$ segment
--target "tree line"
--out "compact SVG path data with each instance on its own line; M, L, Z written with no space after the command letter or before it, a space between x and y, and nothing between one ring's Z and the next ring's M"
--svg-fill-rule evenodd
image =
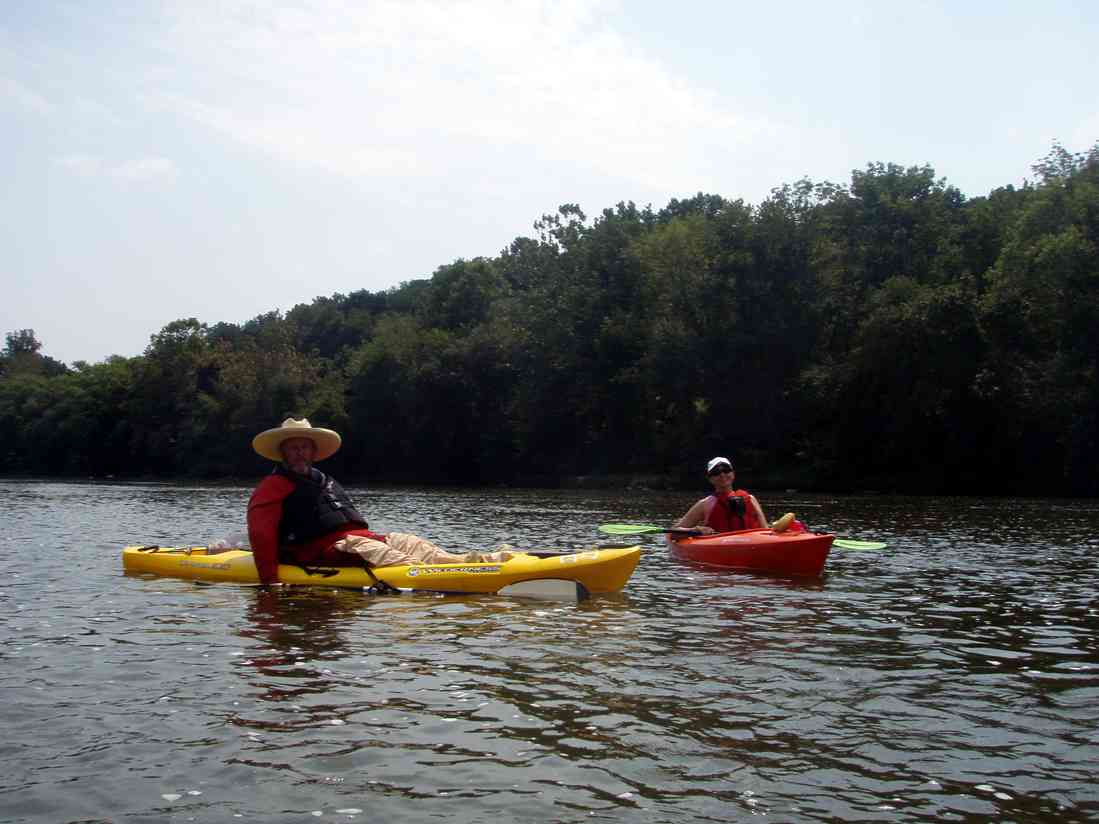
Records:
M238 324L179 319L153 335L143 355L65 365L45 355L32 329L12 331L0 358L0 457L5 475L252 478L266 467L250 450L251 437L292 413L341 432L345 447L325 465L345 481L556 484L584 476L697 484L706 457L732 456L741 481L754 487L976 494L1099 495L1099 339L1099 145L1076 155L1055 143L1029 182L968 199L927 167L871 163L844 185L803 180L779 187L758 206L705 193L656 209L623 202L590 219L574 204L544 216L498 255L444 264L430 277L383 291L337 294Z

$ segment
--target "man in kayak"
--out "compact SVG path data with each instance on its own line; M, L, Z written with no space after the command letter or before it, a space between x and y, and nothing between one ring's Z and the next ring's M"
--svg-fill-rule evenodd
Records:
M286 418L280 427L266 430L255 437L252 444L255 452L279 464L258 484L249 501L247 513L249 540L262 584L277 583L279 560L288 563L317 565L377 567L418 563L436 564L508 561L509 552L452 554L413 534L372 532L344 489L336 480L314 468L313 464L333 455L341 446L341 436L333 430L312 427L308 419Z
M767 528L769 524L756 497L746 491L733 488L735 472L728 458L718 456L707 462L706 475L714 490L713 494L697 501L675 525L678 528L695 528L702 534L710 534L757 528ZM784 531L794 519L793 514L788 514L771 525L776 532Z

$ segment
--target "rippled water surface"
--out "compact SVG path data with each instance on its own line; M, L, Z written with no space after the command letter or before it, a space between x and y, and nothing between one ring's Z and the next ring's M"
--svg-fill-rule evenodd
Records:
M569 822L802 821L1099 821L1099 502L760 495L770 516L792 509L813 528L890 543L885 551L833 550L823 579L807 581L700 570L668 559L659 538L645 538L642 563L623 593L569 606L494 597L368 596L355 592L214 585L123 575L120 548L130 543L205 543L242 529L247 487L0 482L0 690L0 822L325 821ZM450 548L582 546L598 542L597 524L615 521L669 523L694 500L690 493L351 489L375 529L418 532Z

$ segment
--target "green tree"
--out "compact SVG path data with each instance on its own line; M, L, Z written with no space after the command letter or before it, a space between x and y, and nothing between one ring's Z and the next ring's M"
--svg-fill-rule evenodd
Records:
M1055 144L1052 154L1034 168L1043 179L1008 230L1002 252L988 275L989 288L982 305L982 323L992 351L982 381L987 394L999 401L1002 417L1001 432L1018 444L1017 458L1057 491L1086 490L1092 493L1099 488L1093 469L1099 450L1097 421L1099 324L1099 143L1086 155L1071 155Z
M42 343L37 340L33 329L23 329L7 333L5 349L0 353L0 380L7 375L18 374L35 374L50 377L64 374L69 370L64 364L50 357L41 354Z
M506 282L493 262L482 257L471 261L460 260L439 268L431 279L429 287L423 295L419 315L425 326L457 332L468 331L488 317L492 305L506 295Z

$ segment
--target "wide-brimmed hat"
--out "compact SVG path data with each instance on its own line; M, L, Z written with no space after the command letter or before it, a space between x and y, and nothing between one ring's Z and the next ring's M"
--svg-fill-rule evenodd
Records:
M274 461L283 461L280 449L281 444L288 439L297 438L307 438L313 441L316 446L315 462L332 456L341 446L341 438L337 432L328 429L312 427L307 418L298 419L288 418L277 428L269 429L255 436L252 442L253 449L260 455Z

